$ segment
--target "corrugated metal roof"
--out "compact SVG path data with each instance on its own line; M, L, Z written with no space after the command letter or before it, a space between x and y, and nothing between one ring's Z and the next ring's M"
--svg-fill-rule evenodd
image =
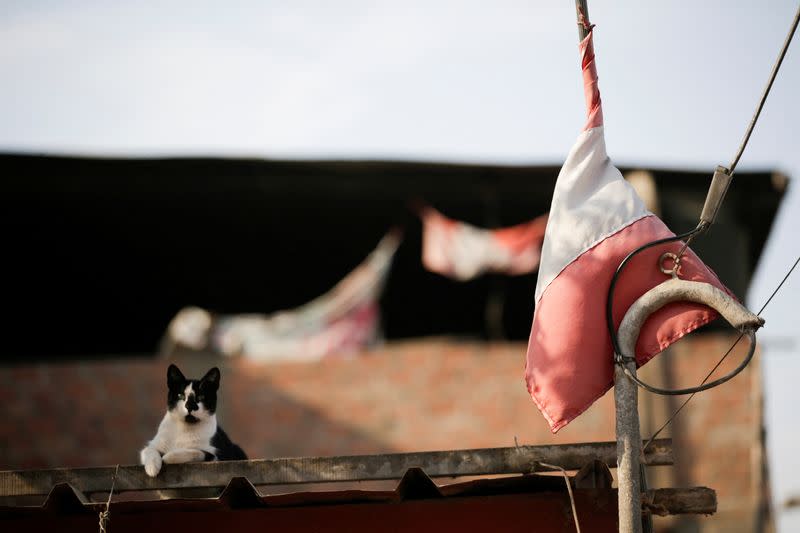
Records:
M212 531L224 522L235 531L244 526L297 531L316 531L323 526L325 531L421 531L436 530L485 531L487 526L500 531L571 531L573 522L569 497L563 477L537 474L477 480L438 486L421 469L411 468L392 491L339 490L316 492L300 492L264 496L245 478L233 478L218 498L181 499L134 501L115 501L110 507L112 531L141 531L145 522L149 532L172 530L181 525L193 531ZM0 524L7 532L23 528L26 532L45 531L56 523L88 531L97 524L97 514L105 509L105 503L88 503L84 496L67 484L58 484L51 492L43 505L31 507L0 507ZM610 476L594 475L587 472L605 468L596 463L571 480L578 515L582 522L591 525L591 531L615 531L617 510L616 491L610 488ZM713 490L693 489L691 503L683 506L682 512L708 512L716 503ZM675 494L655 491L649 495L651 509L663 509L676 499Z

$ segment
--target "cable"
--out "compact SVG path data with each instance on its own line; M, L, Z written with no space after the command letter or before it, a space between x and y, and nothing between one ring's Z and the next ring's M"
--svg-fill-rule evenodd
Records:
M652 393L663 395L678 395L695 394L713 388L726 382L734 377L742 371L747 366L754 356L756 345L755 330L748 330L737 339L737 343L743 336L747 335L750 339L750 347L747 354L739 365L734 370L722 377L709 383L706 383L707 378L698 386L681 389L664 389L650 385L640 379L628 369L623 366L626 376L640 387ZM729 355L726 353L723 359Z
M692 399L696 393L692 393L673 413L668 419L651 437L642 449L643 453L658 436L677 416L682 410ZM766 308L788 279L800 261L800 255L759 311L757 315L761 315ZM700 385L703 385L719 367L740 341L745 334L741 334L722 357L705 377Z
M769 80L762 94L761 98L738 150L734 158L729 167L729 175L733 175L735 169L744 151L762 110L786 53L791 42L800 20L800 6L799 6L790 30L785 40L782 48L777 60L773 67Z
M757 315L760 315L782 287L785 283L794 270L800 262L800 255L798 257L793 265L789 270L780 283L759 311Z

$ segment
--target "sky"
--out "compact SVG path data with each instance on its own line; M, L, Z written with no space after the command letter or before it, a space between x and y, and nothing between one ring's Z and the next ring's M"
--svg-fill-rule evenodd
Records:
M202 155L292 158L356 158L513 164L560 164L583 126L584 108L578 58L574 2L542 1L346 0L139 2L4 0L0 16L0 152L140 156ZM619 165L703 170L731 162L798 5L785 0L634 2L590 1L608 151ZM800 374L800 336L794 303L800 295L800 274L796 273L766 310L764 372L771 473L776 504L800 492L800 440L794 394ZM800 178L797 126L800 122L800 35L790 50L738 170L772 169ZM791 183L746 301L751 309L759 309L800 252L800 190ZM779 513L781 530L800 530L800 510Z

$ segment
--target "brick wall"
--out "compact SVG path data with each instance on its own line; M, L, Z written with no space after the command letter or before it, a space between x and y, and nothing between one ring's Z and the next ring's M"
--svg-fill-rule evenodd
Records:
M502 446L526 444L614 440L613 394L608 394L574 422L553 436L528 396L523 380L525 344L519 343L467 343L438 338L394 343L352 359L331 359L315 363L258 364L242 359L220 359L205 355L183 356L175 360L188 376L199 376L215 364L223 369L218 419L229 434L252 458L288 456L329 455ZM153 435L165 409L165 360L128 358L88 362L22 365L0 368L0 405L4 405L4 422L0 426L0 468L11 469L137 463L139 449ZM762 420L760 370L757 358L744 373L727 384L697 396L679 418L675 430L677 465L653 469L653 486L705 485L718 490L720 511L714 519L700 519L707 531L753 529L757 505L763 493L761 428ZM698 383L730 344L730 334L695 335L672 348L669 357L660 356L643 369L642 375L651 382L684 387ZM647 435L664 420L677 401L640 393L643 435ZM719 371L735 367L743 350L736 350Z

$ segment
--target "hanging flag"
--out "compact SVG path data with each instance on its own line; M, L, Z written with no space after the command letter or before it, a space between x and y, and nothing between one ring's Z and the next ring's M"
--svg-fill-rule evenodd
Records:
M580 136L568 155L557 179L543 245L535 296L535 309L527 353L525 376L529 392L554 433L566 425L610 389L613 383L613 352L605 318L607 292L615 270L628 253L643 244L674 235L657 216L651 213L608 158L604 139L603 116L593 51L592 30L579 45L588 118ZM686 334L716 318L716 313L705 306L686 303L672 303L650 316L641 331L635 354L639 366ZM659 259L664 252L678 252L683 243L678 242L646 250L635 257L619 277L614 296L614 321L617 328L629 306L644 293L667 278L659 269ZM688 248L681 261L680 275L683 279L708 282L728 292L715 274Z
M315 360L332 355L351 354L362 350L379 340L380 334L379 300L386 282L394 255L401 241L400 231L390 231L379 243L374 251L356 268L326 293L297 308L265 315L253 314L215 316L203 309L192 307L181 310L171 322L166 334L172 345L184 346L197 350L206 349L230 356L239 355L262 361L293 360Z
M516 275L529 273L536 269L539 263L542 241L547 221L547 214L533 220L506 228L491 230L479 228L466 223L448 218L430 206L425 206L419 209L419 214L423 224L422 263L429 270L462 281L469 280L486 272L494 272Z

